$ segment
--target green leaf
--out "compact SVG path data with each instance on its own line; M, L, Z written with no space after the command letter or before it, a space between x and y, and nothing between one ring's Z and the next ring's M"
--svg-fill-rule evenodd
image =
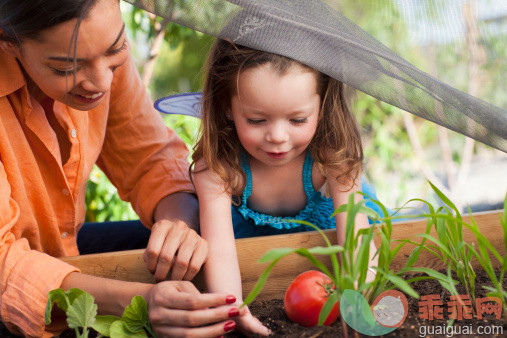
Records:
M419 294L404 280L400 277L392 274L386 274L385 277L387 279L397 287L407 294L414 298L419 299Z
M48 325L51 323L51 314L53 307L54 303L56 302L59 308L63 310L65 313L67 310L67 303L68 301L67 296L64 290L60 288L61 289L57 289L51 290L48 294L48 299L45 310L45 324Z
M368 207L362 205L358 210L358 212L364 214L373 220L378 220L381 218L378 213L374 210Z
M323 325L325 321L329 315L334 306L338 301L339 299L339 295L338 291L334 290L329 296L327 300L323 306L319 315L318 324L319 326Z
M88 293L84 292L74 300L71 306L70 305L66 312L67 316L67 322L70 328L77 328L81 327L85 330L90 327L91 327L94 321L97 314L97 306L94 302L94 298Z
M102 335L106 337L110 337L110 328L113 323L114 322L120 320L120 318L116 316L110 315L106 315L104 316L96 316L96 319L92 326L93 329Z
M255 299L262 289L268 277L271 270L276 264L283 256L274 260L264 271L258 279L256 284L252 290L249 294L245 299L243 304L241 305L248 305ZM289 253L286 254L290 254L290 251Z
M111 326L110 327L110 337L113 338L148 338L148 336L145 330L141 330L137 332L133 332L129 331L125 324L126 323L121 320L116 320L118 321L113 322Z
M122 318L128 330L135 333L150 325L147 306L145 299L142 296L138 295L131 299L131 304L127 306L123 313Z
M449 206L459 215L459 211L455 205L450 201L451 200L444 195L436 186L431 183L431 181L428 181L428 182L433 190L442 201Z
M312 264L320 270L325 274L333 281L334 281L334 277L323 263L318 260L308 249L304 248L299 248L294 252L308 259L310 262Z
M72 305L77 298L86 292L78 288L70 288L66 293L68 296L69 303Z
M277 260L291 253L296 251L298 249L290 248L276 248L270 250L266 253L259 259L259 263L263 263L272 261Z
M321 247L319 246L308 249L309 252L313 254L324 255L328 255L333 254L344 251L343 247L336 245L335 246L327 247Z
M293 219L295 220L289 220L289 222L292 222L302 224L308 226L312 228L320 234L323 238L326 243L327 246L331 246L331 244L328 238L320 228L313 224L309 222L302 220L297 220ZM330 216L334 216L334 214Z
M351 289L355 290L355 280L349 275L344 275L343 280L343 289Z
M420 272L425 273L429 276L439 281L440 284L447 290L452 294L457 294L457 292L455 286L458 282L452 279L450 272L450 268L448 268L448 275L445 275L434 270L429 268L419 267L417 268L413 268L407 269L407 271L416 272Z

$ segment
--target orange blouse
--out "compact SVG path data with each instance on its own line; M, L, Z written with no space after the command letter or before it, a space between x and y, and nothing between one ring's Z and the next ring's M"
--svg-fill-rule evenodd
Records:
M83 223L85 215L85 187L93 165L97 164L117 188L121 198L130 202L144 224L151 227L154 209L162 198L176 191L195 191L188 177L187 147L175 132L165 127L162 118L155 110L131 58L115 71L111 89L99 106L87 112L75 110L59 102L53 103L55 116L66 132L71 143L69 159L63 166L56 134L49 124L43 108L27 91L27 84L17 61L0 50L0 318L12 332L32 337L45 336L44 315L48 291L60 287L63 279L71 272L79 270L53 257L79 255L75 237Z

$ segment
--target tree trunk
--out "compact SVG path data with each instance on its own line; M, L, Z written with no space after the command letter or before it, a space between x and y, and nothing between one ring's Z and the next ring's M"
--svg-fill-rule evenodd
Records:
M160 22L155 21L156 17L150 13L150 18L154 23L155 33L155 37L152 44L149 52L148 59L143 68L142 77L143 82L147 87L150 82L153 75L154 68L158 57L159 56L161 47L164 40L166 27L170 21L169 19L165 18Z
M449 139L449 132L447 128L437 125L438 131L438 137L440 146L447 185L449 187L450 197L454 202L456 196L454 194L456 187L456 171L455 164L452 157L452 152ZM432 43L428 49L429 72L433 77L438 78L438 73L437 66L435 45ZM435 101L435 114L442 117L443 111L442 106L439 101Z
M484 78L484 74L480 68L486 63L487 54L484 47L480 42L480 34L478 25L476 9L477 5L476 0L470 0L463 5L463 12L466 28L466 41L470 57L468 64L469 75L468 88L468 93L476 97L481 96L481 89ZM462 154L462 162L457 175L457 189L456 194L460 195L459 189L464 186L465 181L468 176L473 155L475 140L467 137L465 143Z

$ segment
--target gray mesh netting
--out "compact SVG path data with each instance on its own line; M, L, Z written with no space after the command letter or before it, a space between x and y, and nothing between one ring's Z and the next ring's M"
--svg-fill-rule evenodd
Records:
M138 7L182 25L215 37L231 40L238 44L286 56L299 61L343 82L352 87L385 102L498 149L507 152L507 111L456 89L421 71L399 56L329 5L319 0L124 0Z

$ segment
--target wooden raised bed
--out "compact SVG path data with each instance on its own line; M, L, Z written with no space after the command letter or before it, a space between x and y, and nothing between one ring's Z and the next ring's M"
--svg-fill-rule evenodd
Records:
M267 265L258 263L261 256L272 248L287 247L297 248L304 247L325 246L325 242L317 232L306 232L294 234L238 239L236 243L242 278L244 296L248 294ZM61 258L62 260L79 268L82 273L121 280L154 283L154 278L146 268L142 257L144 249L127 251L85 255ZM306 259L295 254L284 258L273 269L258 299L282 298L286 288L299 273L314 268ZM500 216L503 210L473 213L474 219L484 234L501 255L505 254L503 234L501 229ZM405 239L424 232L426 228L426 219L398 222L393 225L393 239ZM443 263L423 249L417 265L437 269L444 268ZM401 268L413 249L414 245L406 245L399 253L393 264L393 270ZM471 232L464 228L464 237L469 244L474 241L475 237ZM199 290L205 290L202 276L198 275L194 281ZM326 230L326 234L332 243L336 243L335 230ZM465 222L470 224L470 217L466 215L462 217ZM380 240L377 235L375 241L378 248ZM474 262L474 267L478 266L478 262ZM434 231L432 235L436 237ZM416 238L416 242L421 240Z

